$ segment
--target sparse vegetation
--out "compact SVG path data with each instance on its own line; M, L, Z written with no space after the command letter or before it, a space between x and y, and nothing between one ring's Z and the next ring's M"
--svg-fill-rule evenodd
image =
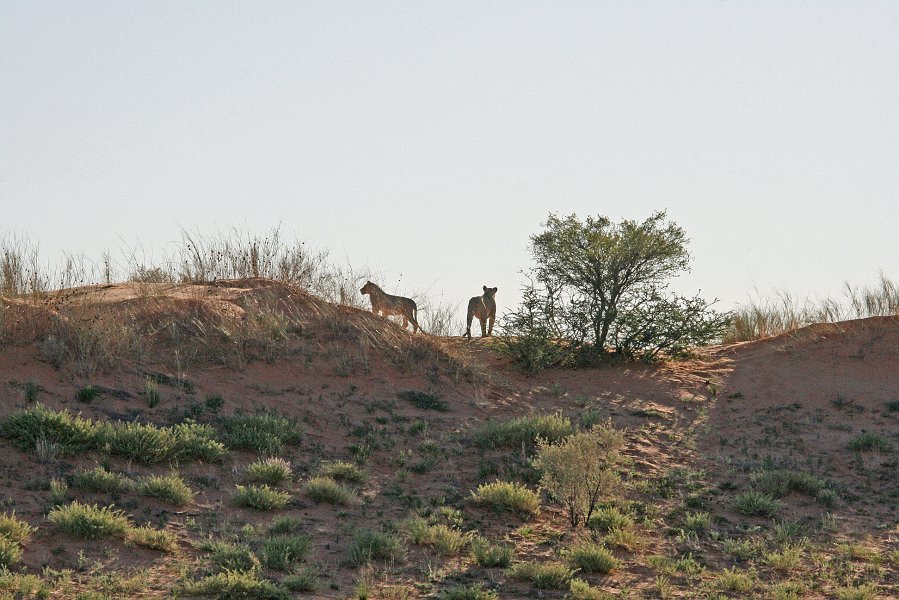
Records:
M327 503L337 505L347 505L356 501L356 496L353 490L343 486L333 479L329 477L318 476L310 479L306 486L306 491L310 499L318 503Z
M432 410L443 412L450 410L447 402L441 399L437 395L415 390L407 390L397 393L398 397L409 402L416 407L425 410Z
M296 445L302 440L302 433L298 426L286 418L272 413L262 412L254 415L238 415L222 417L220 423L223 432L222 439L228 448L234 450L247 450L270 455L277 455L282 452L284 445Z
M497 600L499 595L494 591L484 589L483 585L477 584L469 585L457 585L444 590L440 596L441 600Z
M733 509L740 513L749 516L755 516L774 517L780 509L780 504L773 498L769 495L761 492L754 491L750 491L737 495L733 500Z
M289 600L290 594L286 589L266 579L259 579L257 574L252 571L225 571L194 581L190 581L182 586L181 593L190 596L210 596L219 600L238 598L249 600Z
M608 550L604 547L598 544L588 541L584 541L569 549L565 555L567 561L573 568L585 573L601 573L606 574L618 567L620 561Z
M183 505L189 503L193 497L193 492L187 484L175 473L170 473L169 475L163 476L150 476L141 478L136 482L135 491L139 494L145 496L159 499L177 506Z
M127 533L127 539L137 545L148 548L165 552L171 552L177 547L177 541L174 535L167 531L163 530L158 530L148 526L146 527L132 527Z
M528 582L536 588L541 589L560 590L568 588L574 572L561 563L527 563L523 562L514 564L508 571L509 576L514 579Z
M514 554L514 550L513 546L504 544L491 544L482 538L476 537L471 543L472 553L478 565L485 568L507 568L511 563Z
M264 539L261 554L261 561L266 568L283 571L289 571L306 557L310 549L310 539L303 535L290 534L286 535L278 535Z
M355 533L347 551L348 563L357 567L367 564L372 561L377 561L389 563L398 563L404 558L406 551L401 539L397 536L389 533L369 530L360 530Z
M854 437L848 444L849 450L860 451L867 451L888 452L892 450L892 445L888 440L878 433L872 432L864 432Z
M318 472L320 476L327 477L340 482L359 484L364 482L367 478L365 471L360 468L355 464L343 461L333 461L322 465Z

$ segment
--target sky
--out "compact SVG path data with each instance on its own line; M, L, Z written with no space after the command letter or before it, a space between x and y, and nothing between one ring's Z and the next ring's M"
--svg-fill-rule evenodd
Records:
M56 1L0 0L0 235L28 236L51 262L66 252L91 256L138 247L151 256L179 241L182 229L209 234L232 227L261 233L275 226L338 260L381 273L383 288L398 294L421 290L461 306L484 285L497 286L500 313L518 300L523 271L531 265L528 242L549 213L641 220L662 209L688 233L693 269L673 284L678 292L720 299L723 308L783 289L800 298L838 295L844 282L872 284L880 272L899 280L899 2L888 1L478 2Z

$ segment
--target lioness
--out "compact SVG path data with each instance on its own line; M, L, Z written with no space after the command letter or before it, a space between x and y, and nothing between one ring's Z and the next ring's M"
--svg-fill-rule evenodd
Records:
M463 337L471 338L471 326L473 317L477 317L480 323L483 337L491 336L495 318L496 310L495 294L499 291L497 287L490 288L483 286L484 295L471 298L468 305L467 318L467 330ZM489 320L489 329L486 325Z
M368 281L360 290L363 295L369 295L372 307L372 312L376 314L380 314L384 316L397 315L403 317L403 328L405 329L410 321L413 325L413 334L421 329L417 322L417 305L412 299L400 296L390 295L385 292L378 286L370 281Z

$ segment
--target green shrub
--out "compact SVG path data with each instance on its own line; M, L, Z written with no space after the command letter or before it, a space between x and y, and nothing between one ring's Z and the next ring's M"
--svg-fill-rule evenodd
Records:
M613 529L630 529L635 524L632 517L613 506L607 507L600 507L596 509L587 522L587 526L596 531L603 532L607 532Z
M875 600L878 598L877 587L874 583L867 583L859 586L847 586L836 589L836 596L837 600Z
M261 556L262 563L266 568L283 571L288 571L305 558L311 547L310 539L302 535L290 534L292 535L280 535L268 538L263 541Z
M435 395L415 390L407 390L397 393L398 397L409 402L418 408L426 410L433 410L443 412L449 410L449 404Z
M5 569L18 563L19 563L22 557L22 548L20 544L13 540L4 536L0 536L0 569Z
M223 406L224 400L221 394L215 393L209 393L205 398L205 406L211 411L216 412Z
M134 488L134 483L129 477L123 474L110 472L101 466L98 466L89 471L83 471L73 476L73 485L88 492L112 494L118 494L126 492Z
M497 600L498 596L496 592L491 590L485 590L482 584L461 585L461 584L449 588L443 591L439 597L443 600Z
M574 568L586 573L594 573L596 572L605 574L610 572L619 566L620 562L611 552L602 546L592 542L584 541L568 550L565 556L569 564Z
M114 536L124 536L131 527L128 519L123 512L109 507L99 507L95 505L86 505L75 501L70 504L53 508L47 518L62 532L72 536L87 539L96 539Z
M711 517L709 513L705 512L694 512L686 514L684 521L684 528L686 531L693 532L697 534L704 534L711 530Z
M510 482L497 482L482 484L471 494L471 500L474 504L488 507L496 511L510 511L522 516L529 516L539 512L540 504L540 498L538 494L522 485Z
M57 446L61 455L88 450L95 447L97 440L95 428L90 420L83 419L79 416L73 416L66 411L56 412L38 404L26 410L12 414L0 423L0 435L10 439L23 451L34 451L38 440L42 439Z
M49 483L50 497L50 501L51 505L57 505L65 503L68 497L68 486L65 481L56 478L52 478Z
M282 534L295 533L301 531L303 527L303 522L298 518L290 516L283 516L273 521L268 530L268 533L273 535Z
M475 444L481 448L512 448L517 449L523 446L530 448L534 447L538 438L551 442L559 441L576 431L570 420L558 413L522 416L501 422L489 421L482 426L474 435Z
M290 480L292 474L290 462L278 457L268 457L270 458L260 459L248 466L247 471L247 478L250 482L259 483L263 483L276 486L286 481Z
M81 403L90 404L99 394L99 389L92 385L87 385L80 388L76 393L76 400Z
M755 577L753 572L749 571L739 571L735 566L730 569L726 569L718 575L717 582L719 587L724 590L744 594L748 593L753 588L755 581Z
M514 547L509 545L500 544L492 545L482 538L475 538L471 543L472 553L478 565L485 568L505 568L509 566L514 555Z
M327 503L337 505L347 505L352 503L356 500L356 496L353 490L343 486L329 477L325 477L317 476L310 479L306 486L306 490L309 497L316 503Z
M770 496L761 492L753 491L749 491L736 496L733 501L733 508L739 513L750 516L757 516L774 517L780 508L780 503Z
M14 512L0 514L0 537L5 537L19 544L26 544L36 530L23 520L17 517Z
M788 544L782 547L781 552L772 552L765 555L765 562L774 569L786 572L790 571L798 567L802 561L802 544Z
M509 576L516 580L529 582L534 587L540 589L550 589L559 590L568 588L574 572L561 563L515 563L508 571Z
M257 509L258 510L270 510L284 508L290 499L290 494L271 488L267 485L257 486L253 485L247 486L236 485L236 492L233 497L235 503L239 506Z
M157 498L175 505L183 505L189 503L193 498L193 492L187 484L176 474L173 473L165 476L150 476L139 479L136 484L136 492L140 495L148 497Z
M285 588L269 580L259 579L257 573L250 571L239 572L235 571L227 571L205 577L199 580L188 582L182 586L181 591L184 595L211 596L219 600L239 599L244 600L289 600L290 594Z
M570 596L572 600L605 600L609 598L608 596L598 589L589 585L589 583L581 579L573 578L570 583Z
M624 444L624 434L613 427L611 421L596 425L589 431L576 433L554 444L541 439L537 457L532 464L542 472L541 487L567 509L570 523L574 527L589 520L601 498L615 492L621 484L616 468L622 459L621 450Z
M215 572L237 572L258 571L261 567L261 563L254 553L247 546L230 544L221 542L213 542L204 549L210 551L210 562Z
M774 498L782 498L792 491L814 496L826 486L825 482L811 474L785 469L767 470L754 473L751 477L753 488Z
M384 532L380 532L369 530L360 530L355 533L347 551L349 564L356 567L365 565L372 561L387 562L399 562L404 558L406 549L398 536Z
M154 408L161 402L161 394L157 384L151 380L146 380L143 393L147 401L149 408Z
M228 452L222 442L217 439L217 434L214 428L209 425L190 422L176 424L172 429L175 439L175 455L169 460L180 460L187 461L200 460L212 462L221 460Z
M323 464L319 470L319 475L333 479L337 481L348 483L363 483L367 478L366 472L354 464L343 461L335 461Z
M889 452L892 448L892 444L880 434L873 432L864 432L854 437L848 444L848 449L856 451L868 451Z
M305 568L283 578L281 582L284 587L293 592L304 593L316 593L319 589L318 577L313 569L309 568Z
M458 530L443 524L431 525L431 544L439 555L446 556L453 556L461 554L466 548L470 540L470 536Z
M158 530L148 526L144 527L134 527L129 530L127 534L127 539L137 545L148 548L165 552L173 552L177 545L177 538L171 533L164 530Z
M261 412L254 415L237 415L222 417L220 423L223 433L223 440L228 448L235 450L247 450L272 455L281 454L284 445L297 445L301 441L302 433L296 424L286 418L273 413Z

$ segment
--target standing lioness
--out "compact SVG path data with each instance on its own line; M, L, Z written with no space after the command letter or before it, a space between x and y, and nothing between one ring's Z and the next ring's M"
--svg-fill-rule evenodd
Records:
M370 281L368 281L360 290L363 295L369 295L372 307L372 312L376 314L380 314L384 316L397 315L403 317L403 328L405 329L410 321L413 325L413 333L416 333L420 328L417 322L417 305L412 299L400 296L390 295L385 292L378 286Z
M491 336L495 318L496 310L495 294L499 291L497 287L490 288L483 286L484 295L471 298L468 305L467 318L467 330L463 337L471 338L471 326L473 317L477 317L480 323L483 337ZM489 329L487 324L489 320Z

